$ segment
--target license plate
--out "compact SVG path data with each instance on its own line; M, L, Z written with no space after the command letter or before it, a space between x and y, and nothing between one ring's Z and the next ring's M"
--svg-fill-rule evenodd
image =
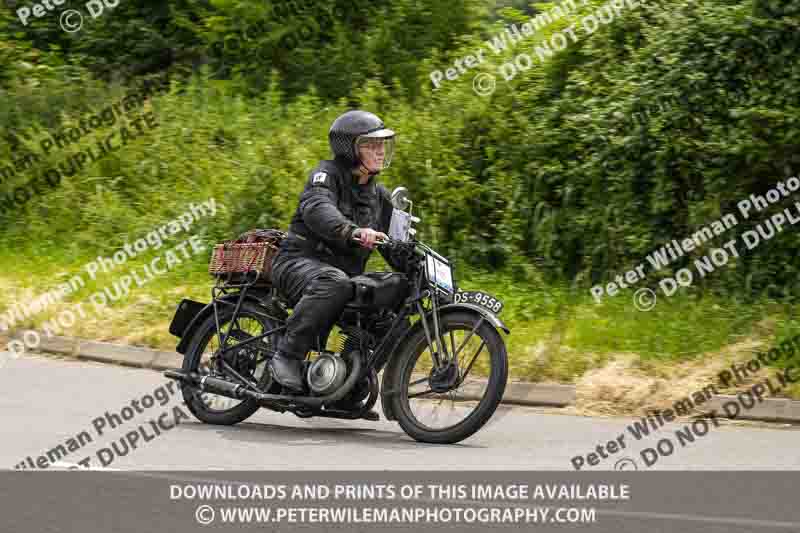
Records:
M499 314L503 307L503 303L497 298L481 291L461 291L455 294L455 303L468 303L478 305L486 309L495 314Z

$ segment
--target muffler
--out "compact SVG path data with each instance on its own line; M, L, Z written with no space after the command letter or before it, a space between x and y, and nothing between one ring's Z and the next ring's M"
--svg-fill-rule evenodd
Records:
M168 370L163 373L165 377L198 387L201 391L235 399L244 399L249 398L261 402L272 402L277 401L290 402L306 406L318 408L341 399L350 392L357 382L360 376L362 367L360 352L352 352L352 362L353 366L347 378L341 387L329 395L323 396L303 396L268 394L253 391L239 384L207 375L202 375L195 372L187 373L175 370Z

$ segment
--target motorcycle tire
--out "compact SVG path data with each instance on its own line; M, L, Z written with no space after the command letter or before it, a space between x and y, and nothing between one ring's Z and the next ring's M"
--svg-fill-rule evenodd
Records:
M488 347L490 356L489 377L486 383L486 390L473 412L461 422L450 427L438 429L429 427L418 419L413 412L408 397L408 389L415 365L425 351L429 349L424 330L419 328L403 341L390 382L391 390L396 391L390 398L394 415L402 428L408 435L420 442L442 444L451 444L459 442L471 436L487 423L494 413L501 401L507 382L508 366L507 353L504 341L495 328L485 319L475 333ZM453 312L442 317L440 323L443 339L452 331L471 331L481 316L475 313L465 312Z
M226 409L214 409L203 400L205 393L201 393L196 386L184 384L182 390L185 403L192 414L204 423L220 425L233 425L243 421L253 415L261 406L253 399L242 399L238 404ZM205 349L213 341L217 341L217 328L215 318L212 313L196 330L185 355L182 370L187 373L194 372L202 373L199 369L203 356L208 354ZM264 310L250 302L243 302L238 320L259 324L261 331L253 334L242 333L242 337L258 335L277 327L273 321L263 316ZM258 382L262 389L271 385L271 375L268 367L269 357L259 365L261 372L257 375L247 376ZM233 309L226 305L219 310L219 318L222 331L227 331ZM279 338L274 334L261 341L266 345L262 348L273 350ZM236 400L214 395L209 396L215 396L223 402L235 402Z

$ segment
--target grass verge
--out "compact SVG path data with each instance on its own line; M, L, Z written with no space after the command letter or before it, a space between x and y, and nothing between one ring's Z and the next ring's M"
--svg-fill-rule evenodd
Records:
M660 299L651 311L639 311L632 303L632 290L595 303L586 289L574 292L563 286L547 285L528 271L486 272L461 268L458 275L462 289L480 289L500 297L505 303L501 316L512 332L505 338L510 359L510 376L521 381L575 383L579 389L579 408L592 413L632 412L667 404L688 390L696 390L722 367L752 358L755 350L767 350L781 340L800 333L793 307L766 302L748 304L709 296L699 299L683 295ZM183 298L210 301L211 279L205 270L209 249L177 264L164 275L154 277L138 288L134 282L130 292L96 314L89 295L108 287L129 271L143 272L145 264L186 237L176 237L159 250L134 258L109 273L100 273L93 280L82 267L94 257L76 257L53 249L43 254L17 250L0 254L0 319L17 303L28 301L79 273L86 285L45 309L17 323L14 327L42 329L62 311L84 301L86 317L55 333L172 351L177 341L167 330L177 303ZM778 368L800 363L800 355L777 363ZM372 258L367 270L384 269L383 260ZM795 386L784 392L790 397L800 398L800 387Z

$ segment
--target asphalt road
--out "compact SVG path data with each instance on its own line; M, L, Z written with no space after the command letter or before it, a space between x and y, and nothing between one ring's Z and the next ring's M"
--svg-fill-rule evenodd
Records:
M585 471L628 469L653 470L800 470L800 456L797 452L798 428L784 425L734 425L723 422L718 426L695 426L694 442L687 441L687 428L679 438L675 433L688 423L671 423L637 442L627 428L633 419L602 419L564 415L553 409L501 408L485 428L460 444L447 446L420 444L409 438L395 422L344 421L328 419L304 419L263 410L237 426L226 427L201 424L184 407L180 395L160 397L168 403L145 408L121 410L170 382L158 372L80 361L32 356L10 361L0 372L0 414L4 436L0 454L0 468L12 469L29 456L34 465L38 459L49 468L68 468L79 463L120 470L463 470L573 470L572 458L583 455ZM667 436L675 450L646 468L640 450L654 447ZM618 441L620 434L626 447L611 453L607 441ZM606 458L587 456L602 444ZM120 414L122 422L112 430L113 414ZM131 432L137 432L134 450L130 448ZM47 454L60 444L63 451ZM173 410L178 406L188 418ZM136 415L126 422L122 415Z

